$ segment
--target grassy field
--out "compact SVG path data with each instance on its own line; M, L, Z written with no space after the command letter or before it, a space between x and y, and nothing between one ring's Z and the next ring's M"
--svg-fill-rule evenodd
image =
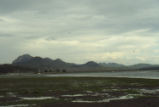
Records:
M159 80L145 79L141 79L119 78L106 78L74 77L17 77L11 78L13 77L7 78L0 78L0 106L12 105L19 106L29 106L29 107L33 106L38 107L50 104L57 103L105 103L109 102L113 100L119 100L132 99L150 97L158 97L159 95L159 89L158 91L159 85Z

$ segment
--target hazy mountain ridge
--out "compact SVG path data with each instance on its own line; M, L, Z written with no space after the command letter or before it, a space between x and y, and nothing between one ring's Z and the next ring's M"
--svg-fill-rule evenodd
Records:
M29 61L31 58L34 58L28 54L23 54L25 55L20 56L11 63L13 64L17 64L20 63L18 64Z
M159 65L146 64L140 63L142 64L138 64L127 66L122 64L114 63L99 63L92 61L86 62L88 63L82 64L68 63L60 59L55 59L55 60L48 58L35 57L32 56L28 54L23 54L25 55L20 56L11 63L14 65L25 66L25 67L42 68L69 68L73 67L92 68L96 67L97 68L103 67L110 68L124 68L137 69L148 68L155 67L159 67Z
M116 63L98 63L102 66L107 67L127 67L125 65Z
M93 68L108 67L116 67L114 68L122 67L126 67L125 65L114 63L98 63L94 61L89 61L84 64L78 64L72 63L68 63L60 59L55 59L55 60L48 58L43 58L39 57L35 56L37 57L32 57L32 56L28 54L23 54L25 55L20 56L13 61L12 64L15 65L28 67L39 68L48 68L46 67L53 68L69 68L73 67L74 69L74 67L81 68Z
M12 72L26 72L26 71L30 72L39 71L39 69L43 70L51 70L56 72L57 71L61 70L61 71L65 69L66 70L69 72L90 72L107 71L124 71L141 70L159 70L159 65L147 64L142 63L133 65L126 66L126 65L115 63L98 63L94 61L90 61L84 64L82 64L68 63L60 59L55 59L55 60L48 58L44 58L36 56L34 57L28 54L24 54L15 59L12 63L13 64L4 65L0 65L0 73L7 72L5 73Z
M73 66L75 64L67 63L65 62L60 59L52 60L54 59L47 58L43 58L36 56L37 57L33 57L27 54L20 56L12 62L13 65L17 65L22 66L36 68L57 68L62 67L64 68Z

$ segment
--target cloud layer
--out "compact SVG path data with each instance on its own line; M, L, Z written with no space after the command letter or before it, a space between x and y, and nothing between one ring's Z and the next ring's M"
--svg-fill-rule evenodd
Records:
M61 58L68 62L72 62L83 63L89 60L94 60L100 62L116 62L125 64L144 63L159 63L158 59L159 57L159 38L158 33L159 21L158 23L159 15L157 14L159 11L158 0L116 0L118 1L110 0L82 0L78 1L72 0L0 0L0 59L0 63L8 63L21 54L28 53L35 56L37 55L39 56L55 58Z

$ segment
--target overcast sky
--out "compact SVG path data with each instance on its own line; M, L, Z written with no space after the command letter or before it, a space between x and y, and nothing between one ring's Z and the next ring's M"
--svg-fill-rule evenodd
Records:
M124 64L147 63L154 63L159 64L159 6L159 0L0 0L0 63L9 63L18 56L27 53L34 56L49 57L53 59L60 58L67 62L84 63L90 60L101 62L115 62Z

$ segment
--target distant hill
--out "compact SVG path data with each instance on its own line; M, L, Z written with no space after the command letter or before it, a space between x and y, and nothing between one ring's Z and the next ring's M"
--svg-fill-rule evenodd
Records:
M133 68L141 70L159 70L159 65L148 64L140 63L141 64L136 64L128 67Z
M22 66L26 67L37 68L45 68L43 69L48 68L60 68L58 67L66 68L74 66L74 64L68 63L65 62L60 59L53 60L49 58L45 58L37 57L38 56L34 57L33 57L27 54L20 56L11 63L14 65Z
M92 61L90 61L84 64L80 64L70 63L64 61L60 59L56 59L54 60L49 58L45 58L39 57L38 56L34 57L28 54L24 54L15 59L12 63L13 66L27 67L28 68L41 69L45 70L46 69L65 69L75 71L113 71L134 70L159 70L159 65L143 64L138 64L127 66L122 64L114 63L99 63Z
M59 59L55 59L55 60L48 58L35 57L32 56L28 54L23 54L25 55L22 55L15 59L12 63L12 65L27 67L31 68L42 69L58 69L58 68L62 69L66 68L77 70L77 69L84 70L92 69L93 70L95 68L100 68L101 66L101 65L93 61L90 61L84 64L77 64L64 62L63 60Z
M142 63L138 63L140 64L137 64L129 66L129 67L134 68L140 69L150 67L154 66L154 65Z
M33 58L33 57L28 54L23 54L25 55L20 56L11 63L14 64L18 64L26 62Z
M101 66L106 67L116 67L114 68L118 67L116 68L125 67L127 66L121 64L115 63L99 63Z
M93 68L99 67L101 66L97 63L93 61L90 61L84 64L78 65L78 67L82 67Z

